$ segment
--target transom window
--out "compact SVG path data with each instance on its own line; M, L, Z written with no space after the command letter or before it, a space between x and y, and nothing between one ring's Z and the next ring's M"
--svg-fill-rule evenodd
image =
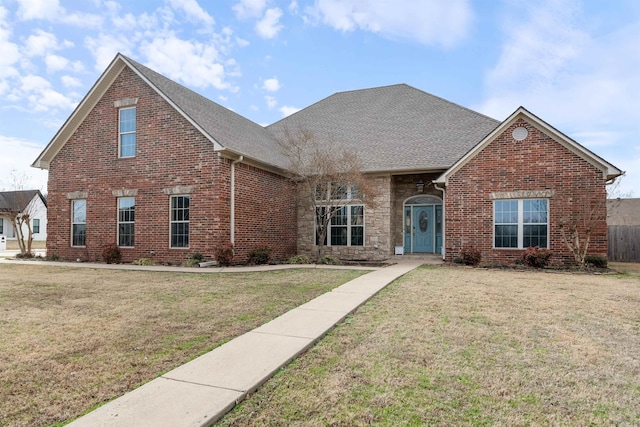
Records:
M334 208L336 211L329 224L324 243L327 244L327 236L329 241L328 246L364 246L364 206L360 205L350 205L348 206L338 207ZM321 221L322 216L327 208L321 207L316 210L316 221ZM317 225L315 228L316 233L315 242L319 245L319 239Z
M190 196L172 196L170 204L170 248L189 248L189 224Z
M135 198L131 197L122 197L118 199L118 245L125 247L134 247L135 225Z
M79 246L81 247L86 246L86 199L78 199L72 201L72 246Z
M518 200L494 200L494 248L513 248L522 249L535 246L542 248L548 248L548 199L522 199Z
M320 201L327 200L351 200L359 198L359 193L357 185L344 183L330 182L318 183L316 187L316 200Z
M119 157L123 158L135 156L136 148L136 107L129 107L119 109Z

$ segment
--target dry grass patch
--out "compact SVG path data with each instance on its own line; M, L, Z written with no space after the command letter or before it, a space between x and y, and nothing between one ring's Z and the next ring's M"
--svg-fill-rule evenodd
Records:
M472 269L467 268L423 267L396 281L336 328L323 340L271 380L219 422L223 425L443 425L486 425L509 426L547 425L640 425L640 274L603 275Z
M141 384L327 291L364 273L360 271L318 269L226 274L199 274L79 269L53 266L0 264L0 425L33 426L58 424L78 416L96 405L123 394Z

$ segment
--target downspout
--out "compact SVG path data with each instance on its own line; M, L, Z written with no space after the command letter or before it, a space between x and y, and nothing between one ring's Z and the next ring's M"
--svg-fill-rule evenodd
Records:
M243 161L245 157L241 155L238 159L231 162L230 174L231 178L230 201L230 242L233 248L235 245L235 164Z
M442 260L445 261L446 257L446 226L445 228L446 216L445 214L446 210L446 201L445 199L446 193L444 188L439 187L437 183L432 181L435 189L442 191L443 208L442 209L442 253Z

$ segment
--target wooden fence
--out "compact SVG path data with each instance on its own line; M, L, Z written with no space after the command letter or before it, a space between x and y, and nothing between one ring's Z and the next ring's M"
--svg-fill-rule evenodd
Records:
M636 262L640 262L640 226L616 225L610 225L608 228L608 260L611 261Z

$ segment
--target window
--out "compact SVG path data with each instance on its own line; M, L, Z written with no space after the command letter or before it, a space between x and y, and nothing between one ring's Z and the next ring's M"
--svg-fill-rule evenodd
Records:
M170 248L189 248L189 204L190 200L189 196L172 196L170 204Z
M352 206L335 207L335 215L331 218L326 235L329 237L329 246L364 246L364 207L361 205L350 205ZM316 221L321 221L322 216L326 210L326 207L317 208ZM319 244L319 239L317 227L316 228L316 244ZM325 245L327 240L325 236Z
M118 199L118 246L133 247L134 245L134 240L135 202L135 198L131 197L122 197Z
M136 146L136 107L131 107L127 108L123 108L119 110L119 157L123 158L135 156Z
M320 201L325 200L349 200L358 199L360 195L359 193L358 186L354 184L349 184L333 182L328 183L326 182L317 184L316 189L316 200Z
M32 233L37 234L35 233L40 233L40 219L33 219L32 224Z
M5 232L3 231L4 225L4 219L2 218L0 218L0 234L2 234Z
M526 199L522 200L498 200L494 202L494 248L514 248L521 249L534 246L538 246L542 248L548 248L548 200L544 199Z
M86 200L82 199L72 200L72 246L86 246Z

